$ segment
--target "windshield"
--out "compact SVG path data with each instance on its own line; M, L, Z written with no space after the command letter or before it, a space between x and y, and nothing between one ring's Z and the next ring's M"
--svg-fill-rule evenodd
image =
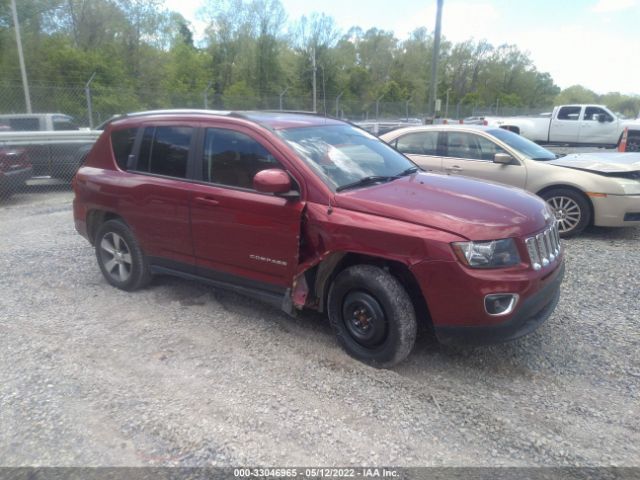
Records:
M504 129L494 129L487 132L505 143L520 153L534 160L553 160L557 158L555 154L533 142L519 135Z
M362 186L380 181L389 181L401 175L411 173L411 169L418 169L411 161L375 137L361 130L348 125L330 125L287 129L278 132L287 141L304 161L311 166L326 183L335 190L339 190L343 187ZM360 182L365 179L371 179L370 183Z

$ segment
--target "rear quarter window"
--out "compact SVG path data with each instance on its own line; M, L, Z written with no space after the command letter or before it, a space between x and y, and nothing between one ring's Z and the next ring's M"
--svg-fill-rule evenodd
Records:
M111 142L115 160L118 166L122 170L127 170L128 159L133 149L138 129L136 128L128 128L130 129L125 129L113 131L111 135Z

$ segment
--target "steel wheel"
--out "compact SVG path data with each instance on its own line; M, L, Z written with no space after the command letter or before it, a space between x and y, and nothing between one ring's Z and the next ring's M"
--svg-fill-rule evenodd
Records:
M390 367L405 359L409 354L415 342L417 326L414 306L407 292L401 283L388 271L373 265L353 265L341 271L332 282L327 301L327 309L330 322L340 344L353 357L377 367Z
M114 232L110 232L104 235L100 243L100 253L105 270L113 279L119 282L125 282L130 278L132 270L132 258L130 249L123 237Z
M384 339L386 335L386 321L383 309L375 298L366 292L358 291L353 291L346 296L343 305L343 320L348 331L352 338L358 343L366 347L373 347L380 344Z
M566 233L576 228L580 222L582 215L581 209L577 202L573 199L565 196L559 196L557 197L552 197L547 200L547 203L553 208L558 225L559 234Z

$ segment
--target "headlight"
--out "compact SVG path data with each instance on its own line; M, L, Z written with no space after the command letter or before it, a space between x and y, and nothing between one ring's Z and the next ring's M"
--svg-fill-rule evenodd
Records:
M510 238L498 240L477 242L455 242L451 244L459 259L465 264L474 268L498 268L510 266L520 263L520 258L514 240Z

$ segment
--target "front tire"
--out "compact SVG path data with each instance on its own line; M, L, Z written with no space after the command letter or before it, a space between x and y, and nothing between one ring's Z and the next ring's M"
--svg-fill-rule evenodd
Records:
M338 341L348 354L361 361L376 367L385 368L391 367L402 361L410 354L415 342L417 328L415 310L408 293L396 278L381 268L369 265L357 265L348 268L338 274L332 284L328 299L328 315L333 330L337 337Z
M109 220L100 226L97 232L95 240L95 248L98 264L106 280L112 285L122 290L131 291L144 287L150 282L151 276L147 261L133 233L125 223L119 220Z
M587 199L580 193L570 189L560 188L556 188L542 193L541 196L551 207L554 211L555 216L558 223L558 230L561 237L566 238L572 237L581 233L591 221L591 210Z

